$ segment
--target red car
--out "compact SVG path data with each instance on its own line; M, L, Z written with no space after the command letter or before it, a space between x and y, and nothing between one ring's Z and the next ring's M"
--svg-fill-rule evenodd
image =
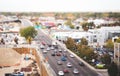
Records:
M42 45L46 45L46 43L42 41L42 43L41 41Z
M57 56L61 56L61 53L56 53Z
M62 70L65 72L63 73L69 73L69 70L67 69Z

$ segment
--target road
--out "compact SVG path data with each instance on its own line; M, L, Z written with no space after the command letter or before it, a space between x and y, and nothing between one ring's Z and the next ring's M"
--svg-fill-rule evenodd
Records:
M58 46L57 52L59 48L60 49L62 50L62 53L61 52L62 56L65 52L67 56L67 60L66 61L62 61L63 64L62 65L58 65L57 62L59 60L61 60L61 56L51 56L51 55L54 51L55 50L51 50L46 53L43 53L43 55L46 59L47 57L48 62L57 75L59 76L58 73L58 71L62 71L60 70L64 71L62 70L67 69L69 70L69 73L65 73L65 75L63 76L99 76L98 73L92 70L85 65L86 66L81 66L78 64L79 60L80 59L74 58L76 57L72 58L70 57L70 53L67 51L63 51L65 49L59 45ZM41 31L39 29L38 34L37 38L39 38L37 40L44 42L47 44L51 44L53 40L48 36ZM74 68L77 68L79 70L79 74L74 74L73 71ZM72 68L68 68L67 65L68 61L69 62L73 65ZM49 46L47 45L45 45L45 48L40 50L43 52L45 50L47 50L45 49Z

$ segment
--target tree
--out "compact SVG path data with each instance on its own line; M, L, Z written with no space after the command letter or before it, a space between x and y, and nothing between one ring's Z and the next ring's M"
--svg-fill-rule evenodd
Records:
M30 36L27 38L27 42L30 44L31 44L32 38Z
M84 31L88 31L89 27L88 29L87 23L82 23L82 29L83 27Z
M106 46L105 44L106 48L107 48L111 50L115 49L114 48L114 44L110 38L108 41L107 39Z
M84 31L88 31L88 29L92 29L96 27L95 26L93 22L87 23L89 22L84 22L86 23L82 23L82 29L83 27Z
M84 45L88 45L88 41L84 38L82 38L80 44Z
M5 44L5 42L3 38L1 38L0 43Z
M117 76L118 72L118 68L116 63L112 62L108 68L108 72L109 76Z
M15 36L14 41L17 45L18 43L18 38L16 37Z
M95 59L97 55L94 54L94 50L91 48L85 45L78 44L77 47L78 52L80 53L79 56L84 57L86 57L86 61L87 59L88 61L92 59Z
M115 41L118 43L120 43L120 38L119 38Z
M74 26L71 22L71 20L68 20L65 24L69 26L71 29L74 29Z
M106 54L102 56L101 59L102 62L107 65L110 65L111 61L111 59L110 55Z
M26 38L26 40L29 39L29 40L33 38L37 35L37 32L34 27L30 26L25 28L24 28L20 30L20 35Z
M76 45L74 40L72 38L68 38L66 42L65 43L67 48L71 50L71 51L75 50Z

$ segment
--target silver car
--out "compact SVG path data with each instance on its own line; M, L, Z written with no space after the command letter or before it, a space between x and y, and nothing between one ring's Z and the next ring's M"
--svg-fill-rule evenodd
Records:
M80 71L76 68L74 68L73 72L74 74L78 74L79 72Z

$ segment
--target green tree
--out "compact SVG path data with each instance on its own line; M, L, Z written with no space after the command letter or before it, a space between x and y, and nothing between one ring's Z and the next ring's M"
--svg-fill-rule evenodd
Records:
M20 30L20 35L26 38L26 40L30 40L36 36L37 34L37 32L34 27L30 26L25 28L24 28Z
M111 59L110 55L106 54L102 56L101 59L102 62L107 65L110 65L111 61Z
M82 29L83 27L84 31L88 31L88 29L92 29L96 27L95 26L93 22L87 23L89 22L85 22L83 23L82 24Z
M84 45L88 45L88 41L84 38L81 38L81 40L80 44Z
M115 41L118 43L120 43L120 38L119 38Z
M115 49L114 48L114 44L110 38L108 41L107 39L106 46L105 44L106 48L107 48L111 50Z
M108 72L109 76L117 76L118 72L118 68L116 63L112 62L108 68Z
M82 28L85 30L83 31L88 31L89 27L88 29L88 26L86 22L84 23L82 23Z
M72 51L74 51L76 46L75 42L72 38L68 38L66 42L65 43L67 48L71 50Z
M80 53L79 56L84 57L86 57L86 61L87 59L88 61L92 59L95 59L97 55L94 54L94 50L91 48L85 45L78 44L77 47L77 49L79 52Z
M69 20L64 24L68 25L71 29L74 29L74 25L72 24L71 20Z

